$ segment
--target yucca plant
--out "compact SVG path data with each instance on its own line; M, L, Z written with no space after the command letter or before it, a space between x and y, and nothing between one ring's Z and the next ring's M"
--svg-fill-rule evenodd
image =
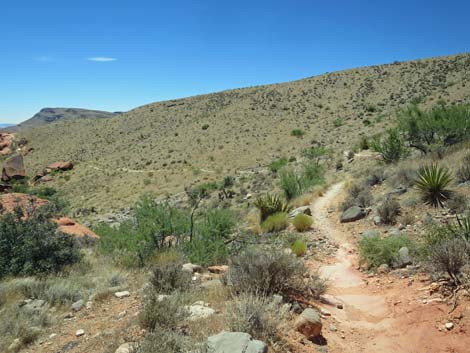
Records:
M257 198L254 204L260 211L261 222L265 221L268 217L274 214L279 213L288 213L291 209L287 202L283 200L280 196L276 195L267 194L258 198Z
M440 167L436 164L431 164L431 165L422 167L419 171L417 176L416 185L424 201L429 204L435 207L442 207L444 202L451 196L452 191L447 188L453 179L449 170L444 167Z

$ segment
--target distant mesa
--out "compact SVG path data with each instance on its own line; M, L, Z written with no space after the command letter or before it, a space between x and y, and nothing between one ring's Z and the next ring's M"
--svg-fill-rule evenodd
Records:
M79 119L98 119L109 118L117 115L121 113L75 108L45 108L41 110L31 118L17 125L4 127L4 130L9 131L14 131L37 127L60 121L74 120Z

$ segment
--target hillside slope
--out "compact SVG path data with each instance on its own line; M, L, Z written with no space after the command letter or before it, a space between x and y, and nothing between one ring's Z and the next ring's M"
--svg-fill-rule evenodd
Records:
M95 207L101 212L129 205L143 192L149 191L161 195L180 191L190 183L206 180L217 180L241 170L267 164L275 158L295 155L303 148L312 144L320 144L333 149L338 155L359 141L362 135L370 136L392 126L395 111L411 102L417 102L427 108L443 100L449 103L470 103L470 53L453 56L367 67L326 74L293 82L233 90L146 105L109 119L68 120L21 131L21 136L27 139L34 152L26 156L26 167L32 172L56 160L72 160L77 165L70 177L57 179L49 185L60 188L75 208ZM295 128L305 132L301 138L290 135Z
M43 108L39 112L29 119L13 127L9 127L8 129L13 130L18 130L37 127L47 124L55 122L67 120L82 119L92 119L109 118L117 114L115 113L101 111L84 109L76 108Z

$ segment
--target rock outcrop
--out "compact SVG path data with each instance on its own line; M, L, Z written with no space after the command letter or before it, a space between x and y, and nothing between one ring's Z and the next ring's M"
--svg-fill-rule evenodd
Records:
M16 180L25 178L26 172L22 155L17 154L6 159L3 165L2 174L2 181L10 181L14 179Z
M12 153L13 147L13 143L14 135L9 133L0 133L0 155L3 156L8 155Z
M267 345L263 342L258 340L254 340L249 334L240 332L223 332L216 335L209 337L207 343L207 352L210 353L267 353L268 349Z
M352 206L342 213L341 217L340 219L341 223L353 222L361 219L365 217L367 214L361 207L356 206Z
M73 169L73 163L70 161L59 161L51 164L46 167L47 170L52 171L56 170L65 171Z

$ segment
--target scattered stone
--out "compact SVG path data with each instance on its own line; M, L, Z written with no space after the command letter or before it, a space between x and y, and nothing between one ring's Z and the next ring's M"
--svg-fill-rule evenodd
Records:
M380 265L377 269L377 272L380 274L384 274L389 272L390 270L389 266L387 265L389 264L384 264Z
M53 333L49 335L49 339L52 339L56 337L58 335L55 333Z
M86 303L86 307L87 309L91 309L93 304L93 302L91 301L87 301Z
M34 312L41 311L46 302L44 300L38 299L33 299L35 300L30 300L23 302L26 304L23 304L23 310Z
M301 333L309 339L315 338L321 334L322 326L321 319L319 313L315 310L311 308L306 308L302 313L296 320L294 324L296 330Z
M411 258L409 254L409 250L407 247L403 247L399 249L397 259L396 257L395 263L395 267L400 268L402 268L412 263Z
M84 304L84 300L81 299L76 302L72 304L71 308L75 311L79 311L83 308Z
M64 162L61 161L50 164L46 169L53 171L51 170L58 170L65 171L73 169L73 163L70 161L68 161Z
M127 315L127 311L123 310L125 311L120 312L118 315L118 319L122 319L123 318Z
M229 268L229 266L225 265L222 265L218 266L211 266L207 268L209 272L216 274L222 274L227 272Z
M68 342L66 345L65 344L62 348L61 352L67 352L71 350L75 347L79 345L79 342L77 341L70 341L72 342Z
M122 292L118 292L114 293L115 296L120 299L131 296L129 291L120 291Z
M380 225L382 222L382 220L380 216L374 216L373 219L374 224L376 225Z
M84 335L85 335L85 331L82 329L80 329L76 331L76 337L80 337Z
M340 218L341 223L353 222L361 219L365 217L366 216L366 212L361 208L357 206L352 206L342 213L341 217Z
M336 332L337 331L337 327L335 325L331 324L329 327L329 330L333 332Z
M293 218L299 214L306 214L304 215L312 216L311 210L309 206L304 206L296 208L289 213L289 218Z
M63 317L65 318L63 319L70 319L74 317L74 314L72 312L68 312L66 313L65 313Z
M331 316L331 311L330 313L327 309L321 308L320 311L321 315L327 316Z
M217 287L222 285L222 282L218 279L212 279L214 280L205 281L207 282L202 282L199 286L206 289Z
M196 301L193 305L184 307L189 311L190 316L189 320L197 320L207 318L211 316L215 313L215 310L209 307L208 308L208 304L201 301L197 302Z
M183 264L182 269L182 270L186 272L191 273L201 272L202 270L202 266L195 264L189 263L185 263L187 264Z
M216 335L209 337L207 341L207 352L210 353L267 353L268 349L267 345L263 342L258 340L254 340L249 334L240 332L223 332Z
M448 322L445 324L445 328L448 330L452 330L454 326L455 325L451 322Z

